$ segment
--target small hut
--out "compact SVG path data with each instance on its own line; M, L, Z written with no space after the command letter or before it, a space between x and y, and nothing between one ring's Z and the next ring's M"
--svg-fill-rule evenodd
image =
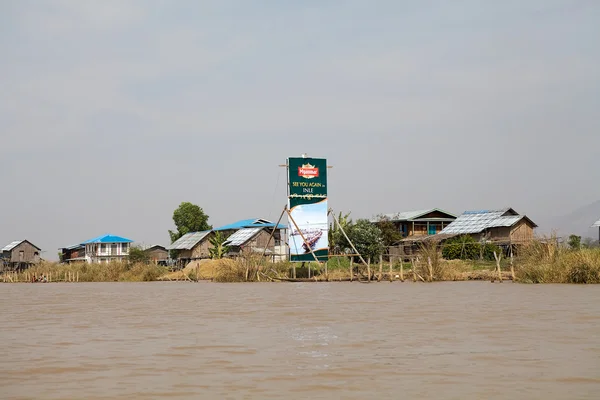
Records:
M0 267L4 270L18 270L27 268L32 265L40 262L40 257L41 249L27 240L19 240L10 243L0 250L0 259L3 261L0 263Z
M148 256L151 262L161 265L166 265L168 261L168 251L165 246L159 245L154 245L144 250L144 251Z

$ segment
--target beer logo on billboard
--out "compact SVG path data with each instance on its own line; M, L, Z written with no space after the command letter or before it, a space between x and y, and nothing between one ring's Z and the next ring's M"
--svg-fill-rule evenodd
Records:
M318 177L319 177L319 169L313 165L309 164L302 164L304 165L298 167L298 176L307 179L312 179Z

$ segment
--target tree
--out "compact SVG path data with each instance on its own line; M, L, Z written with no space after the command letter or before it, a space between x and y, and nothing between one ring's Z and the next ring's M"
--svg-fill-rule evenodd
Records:
M352 224L352 220L348 217L350 216L350 212L343 214L340 212L337 220L340 224L333 222L335 223L330 224L328 237L329 241L329 245L330 251L334 254L339 254L343 252L342 245L348 243L344 236L340 227L341 226L346 233Z
M141 247L137 246L131 246L129 252L129 257L128 255L129 262L134 263L147 263L151 260L149 256Z
M402 233L398 229L394 223L388 217L384 215L378 215L375 224L382 232L382 238L383 242L386 247L394 245L402 239Z
M208 215L205 214L202 208L194 204L187 202L182 202L173 214L173 221L178 231L173 231L169 230L169 234L171 239L171 244L182 236L188 233L208 230L212 229L212 226L208 224Z
M373 260L377 260L381 254L382 256L384 249L384 244L382 238L382 231L368 220L364 219L359 219L353 224L345 228L349 239L361 256L365 259L369 257ZM344 237L341 246L347 249L352 247L351 246Z
M209 253L212 259L220 259L224 257L229 251L229 247L224 245L226 238L222 232L218 231L208 240L213 247L209 249Z
M581 247L581 236L578 236L573 234L569 236L568 245L570 249L575 250L579 250Z

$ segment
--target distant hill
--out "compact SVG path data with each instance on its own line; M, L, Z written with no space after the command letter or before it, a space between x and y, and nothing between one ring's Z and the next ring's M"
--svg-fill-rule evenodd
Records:
M567 236L571 234L575 234L584 237L590 237L598 240L598 228L590 228L590 226L600 218L600 200L582 207L566 215L551 219L547 223L544 223L544 232L554 229L558 230L558 236Z

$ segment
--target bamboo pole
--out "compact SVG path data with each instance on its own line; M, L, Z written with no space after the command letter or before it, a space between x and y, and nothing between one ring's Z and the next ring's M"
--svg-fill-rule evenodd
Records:
M414 258L411 258L411 266L413 278L413 282L416 282L417 278L416 277L416 269L415 262Z
M330 280L328 278L328 262L327 260L324 264L325 268L325 279L326 281Z
M498 275L499 282L501 283L503 282L500 265L500 262L502 254L500 252L499 256L494 250L494 256L496 260L497 271Z
M353 279L353 257L351 257L350 260L350 268L349 266L350 274L350 280L352 283Z
M371 258L369 257L367 261L367 265L368 279L369 283L371 280L371 271L370 266L371 262Z
M274 234L278 227L281 220L287 209L287 204L286 204L283 209L277 222L275 225L275 226L271 233L268 241L264 248L262 256L264 257L266 253L268 247L274 235Z
M516 278L515 275L513 259L513 248L511 244L510 251L510 263L511 277L513 282L514 282Z
M382 278L383 270L383 257L384 256L380 255L379 270L378 282L380 282Z
M76 276L76 282L79 282L79 271L77 271Z
M428 257L428 261L429 277L429 281L432 282L433 280L433 269L432 262L430 257Z
M404 282L403 264L403 261L404 260L400 259L400 278L401 282Z
M331 214L334 220L337 224L345 238L348 242L353 250L355 254L358 254L358 256L363 263L364 264L366 264L365 260L355 247L353 243L348 237L344 229L339 222L336 217L332 210L329 210L328 213L332 213Z
M393 280L393 258L390 254L389 271L389 281L392 282Z

